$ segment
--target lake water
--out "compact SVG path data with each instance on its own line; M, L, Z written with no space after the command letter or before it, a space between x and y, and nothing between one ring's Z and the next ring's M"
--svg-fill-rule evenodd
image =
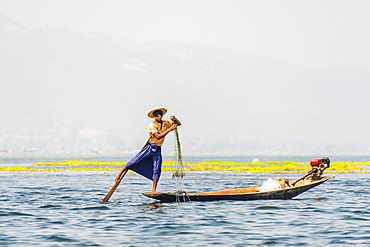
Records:
M152 199L144 197L140 192L150 192L152 182L134 173L128 173L108 203L100 203L113 184L116 172L5 173L0 173L0 246L207 246L211 245L236 246L370 246L370 174L331 174L329 169L325 175L335 175L335 178L306 192L291 200L190 202L182 203L157 203ZM201 192L240 188L260 184L268 178L284 178L295 179L303 174L260 174L193 172L186 174L184 189L188 192ZM163 173L158 189L159 192L176 191L176 182L171 178L171 173Z

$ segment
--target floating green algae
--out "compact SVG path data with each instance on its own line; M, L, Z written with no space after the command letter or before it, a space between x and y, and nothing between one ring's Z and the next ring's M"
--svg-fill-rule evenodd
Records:
M66 160L68 161L56 162L46 162L48 163L41 162L33 164L33 166L123 166L128 162L91 162L87 161L71 160Z
M39 171L39 170L31 168L22 167L18 166L13 166L15 167L2 167L0 168L0 172L23 172L27 171L25 172L34 171Z
M290 161L257 163L242 163L223 161L206 161L208 162L192 163L184 163L184 169L186 172L201 171L235 172L246 173L307 173L311 168L309 164ZM22 167L18 166L14 167L4 167L0 168L0 172L40 172L75 171L118 171L128 162L93 162L73 160L51 163L37 163L32 165L32 167ZM326 170L331 173L366 173L370 171L365 167L370 166L370 162L332 162L330 168ZM174 161L164 161L162 171L167 172L172 172L174 169Z

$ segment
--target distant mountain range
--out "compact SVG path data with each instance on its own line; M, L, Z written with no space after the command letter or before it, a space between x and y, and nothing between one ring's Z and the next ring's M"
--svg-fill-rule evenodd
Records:
M64 29L44 28L28 28L0 13L0 151L5 152L11 151L88 152L131 152L140 148L146 138L146 131L149 120L145 114L154 106L165 106L183 122L180 133L184 153L252 154L257 153L279 154L286 153L370 153L370 133L368 129L369 113L370 71L350 68L317 68L285 63L256 54L239 51L165 42L149 43L140 43L122 39L105 33L80 33ZM172 137L167 137L166 152L171 153Z

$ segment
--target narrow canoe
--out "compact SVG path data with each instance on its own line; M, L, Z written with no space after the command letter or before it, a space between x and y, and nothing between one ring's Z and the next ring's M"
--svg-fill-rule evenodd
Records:
M142 194L146 196L160 201L161 202L176 202L199 201L208 201L231 200L239 200L243 201L250 200L283 200L290 199L308 190L325 182L330 179L334 178L334 175L329 177L323 177L318 180L312 181L302 181L298 183L293 187L287 187L283 189L271 191L260 192L255 188L259 187L259 186L230 190L214 192L198 193L184 193L180 194L160 193L156 194L144 193Z

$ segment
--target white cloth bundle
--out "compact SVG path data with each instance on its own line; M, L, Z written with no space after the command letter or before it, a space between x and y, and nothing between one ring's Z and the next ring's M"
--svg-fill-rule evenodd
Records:
M265 191L269 191L280 190L281 188L280 184L276 181L270 178L267 180L266 180L260 188L261 193L262 192Z

